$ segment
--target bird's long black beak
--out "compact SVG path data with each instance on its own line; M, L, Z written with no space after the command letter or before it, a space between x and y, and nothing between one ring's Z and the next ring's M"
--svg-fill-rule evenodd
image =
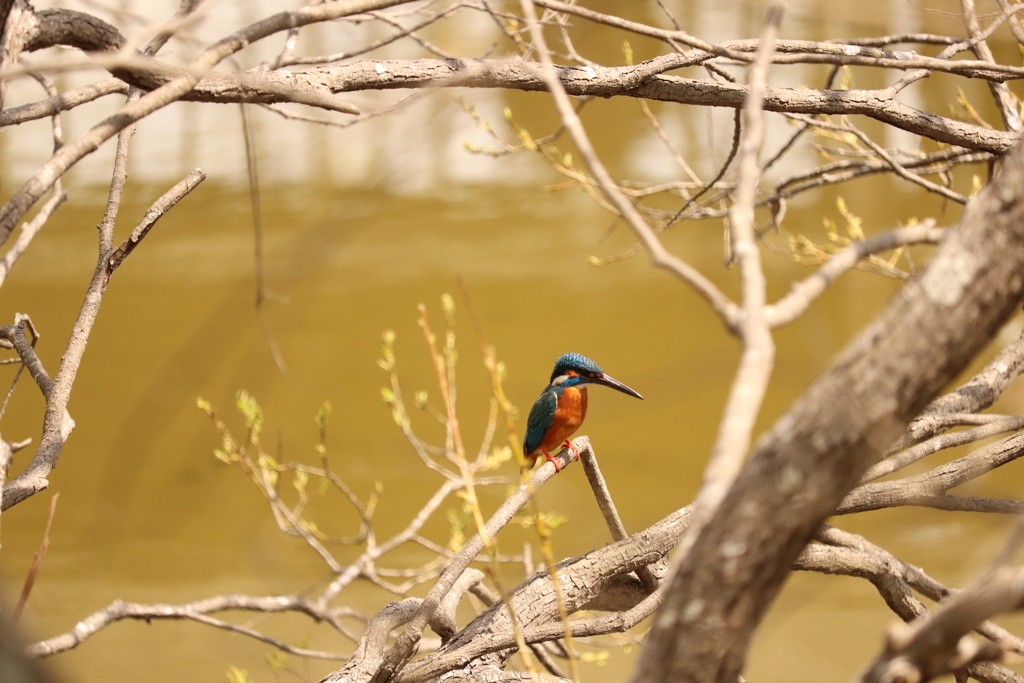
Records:
M590 378L589 382L606 386L621 392L643 400L643 396L623 383L607 375L602 375L591 379Z

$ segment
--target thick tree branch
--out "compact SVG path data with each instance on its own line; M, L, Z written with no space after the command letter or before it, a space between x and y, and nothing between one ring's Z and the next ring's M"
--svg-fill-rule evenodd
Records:
M674 547L692 519L691 506L674 513L634 536L579 557L558 563L557 568L566 608L570 614L597 603L608 588L617 585L616 578L641 567L661 562ZM475 659L496 653L504 660L511 656L516 644L508 611L503 603L497 603L475 619L439 650L422 660L407 665L395 679L403 683L418 683L466 666ZM541 642L565 637L565 627L560 619L550 575L546 570L534 575L512 592L511 601L526 642ZM572 636L577 637L622 632L652 613L652 604L657 604L660 593L645 597L635 592L635 597L644 599L632 608L595 618L570 621Z
M697 539L694 549L676 573L667 599L645 649L645 661L663 663L661 670L642 666L637 681L714 681L733 683L739 673L752 632L810 535L917 412L988 342L1020 301L1024 280L1024 148L1020 144L1005 161L999 176L969 204L957 229L944 242L921 278L908 282L887 307L775 425L763 439L718 512Z
M115 56L106 65L117 77L146 90L155 90L181 80L192 81L191 71L200 72L192 88L185 88L175 97L192 101L272 104L292 101L346 112L349 105L333 100L331 93L397 88L465 87L546 90L536 66L514 61L462 59L430 60L371 60L296 71L273 70L238 74L206 73L219 59L204 67L196 63L184 71L152 59L119 54L125 39L112 27L99 20L65 10L49 10L34 16L35 28L28 33L30 50L61 43L87 50L106 50ZM700 49L664 55L631 67L558 67L559 77L569 95L608 97L622 95L695 105L742 108L746 90L744 86L660 75L667 71L701 64L717 54L749 61L759 41L732 41L713 46L694 39L686 44L700 45ZM764 100L765 111L812 114L862 114L938 141L1003 154L1017 138L1016 133L996 131L923 112L894 101L895 90L857 91L766 88ZM951 72L971 77L1024 77L1024 69L989 63L932 58L874 48L805 41L778 41L784 64L800 61ZM324 19L312 17L337 2L316 8L275 15L236 34L250 42L285 28L292 22L297 26ZM340 16L399 3L403 0L362 0L366 8L334 13ZM669 32L662 39L681 40L680 32ZM549 2L564 12L573 6ZM83 26L78 36L73 26Z
M545 86L534 64L512 60L463 59L452 60L368 60L309 70L281 76L287 79L311 79L335 93L377 89L443 87L498 88L531 91L544 90ZM763 106L765 111L811 114L861 114L931 139L971 149L1005 153L1017 139L1017 134L961 122L922 111L895 101L889 90L825 90L766 87ZM664 75L665 71L699 63L695 56L686 53L665 55L634 66L618 67L585 66L579 67L557 66L556 71L567 93L574 96L628 96L700 106L742 108L748 90L742 85Z

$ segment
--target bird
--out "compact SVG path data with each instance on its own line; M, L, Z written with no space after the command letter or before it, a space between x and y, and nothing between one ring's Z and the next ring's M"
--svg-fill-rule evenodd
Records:
M551 455L550 450L561 445L568 447L579 458L579 451L569 442L569 437L579 429L586 416L588 403L587 384L597 384L607 386L637 398L644 399L638 392L605 374L601 366L591 359L579 353L570 353L560 356L556 362L549 382L530 410L522 452L530 468L542 454L554 465L557 473L561 468L558 461Z

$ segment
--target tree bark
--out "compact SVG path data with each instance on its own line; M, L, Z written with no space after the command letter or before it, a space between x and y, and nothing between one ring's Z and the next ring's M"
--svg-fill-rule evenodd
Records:
M881 456L907 425L994 335L1020 301L1024 278L1024 150L1019 143L1004 161L1000 174L968 205L961 220L922 275L908 282L876 319L765 435L725 500L678 569L645 648L633 681L690 681L734 683L741 672L752 633L789 572L797 555L869 466Z

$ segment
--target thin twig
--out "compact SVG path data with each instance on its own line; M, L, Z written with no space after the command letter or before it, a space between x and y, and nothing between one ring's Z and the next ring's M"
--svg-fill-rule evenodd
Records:
M113 273L146 236L159 219L206 179L206 174L199 169L195 169L161 196L157 201L152 204L128 238L112 251L108 259L109 275Z
M123 619L136 619L148 622L161 619L178 620L191 620L251 637L271 645L285 652L301 656L344 661L348 656L339 653L306 649L293 646L247 627L209 617L208 613L229 610L245 610L272 613L291 611L304 613L315 619L336 623L336 616L318 608L311 602L299 596L278 596L256 597L235 594L215 597L181 605L157 604L148 605L117 600L106 608L96 612L83 619L69 632L31 645L25 650L28 656L34 658L48 657L74 648L110 624Z
M0 287L4 282L11 269L41 229L61 204L68 198L63 189L63 178L58 178L53 185L51 196L32 219L24 224L15 242L8 250L0 261ZM59 111L54 111L51 117L51 125L53 141L53 152L57 152L64 144L63 127ZM57 96L56 86L48 79L39 74L32 74L40 84L52 99Z
M766 286L754 229L754 209L756 188L760 175L757 156L762 144L764 132L762 100L768 68L785 2L776 0L771 3L766 12L760 50L748 76L749 93L744 110L743 140L740 147L737 184L729 222L734 251L739 262L743 301L739 335L743 344L741 360L732 384L709 463L705 469L696 502L696 514L689 532L682 540L674 562L677 567L684 561L704 525L711 519L738 475L750 446L754 424L762 403L774 363L774 343L766 313Z
M40 546L35 554L29 571L27 575L17 604L11 618L12 623L16 625L19 621L21 614L37 578L50 544L49 534L55 514L56 507L60 494L56 493L50 498L48 518L44 529L43 536Z
M245 148L254 234L254 253L256 280L255 310L265 339L279 372L284 373L286 369L285 362L275 338L264 306L267 296L263 242L264 233L263 228L260 196L261 192L258 173L254 133L246 105L241 103L240 109Z
M614 541L620 541L629 537L625 529L600 469L596 456L591 446L581 452L581 460L585 472L601 511ZM646 589L652 593L658 588L658 581L647 565L637 571L638 576Z

